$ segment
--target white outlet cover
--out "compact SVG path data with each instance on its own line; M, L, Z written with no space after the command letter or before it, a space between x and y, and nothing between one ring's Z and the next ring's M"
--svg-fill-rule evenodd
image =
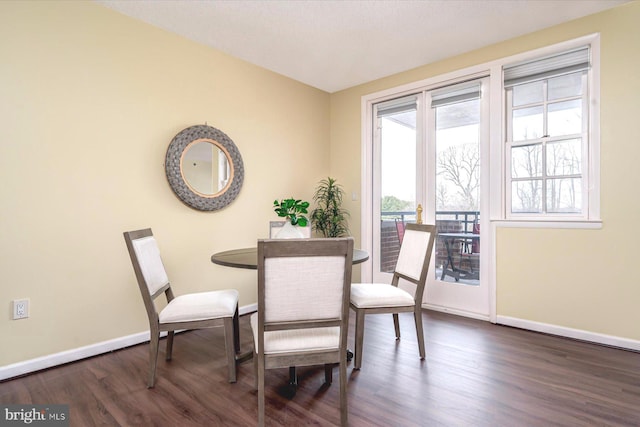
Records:
M29 317L29 299L22 299L18 300L13 300L13 318L14 320L18 319L27 318Z

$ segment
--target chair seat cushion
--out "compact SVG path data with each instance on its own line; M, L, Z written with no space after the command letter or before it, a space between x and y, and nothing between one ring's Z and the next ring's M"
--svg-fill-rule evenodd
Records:
M185 322L228 317L232 317L235 313L238 301L238 291L234 289L224 290L196 293L182 295L174 298L159 314L159 323L164 323Z
M372 283L353 283L351 286L351 292L350 301L352 305L358 308L409 306L414 306L414 297L404 290L388 284Z
M311 351L339 349L340 339L340 331L339 327L323 327L319 328L313 328L265 332L264 343L265 348L263 353L268 354ZM258 340L258 317L256 312L251 317L251 325L253 334L254 342L257 346Z

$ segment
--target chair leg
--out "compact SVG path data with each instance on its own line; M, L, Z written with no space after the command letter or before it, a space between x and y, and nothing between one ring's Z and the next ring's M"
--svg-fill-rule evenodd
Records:
M340 390L340 408L341 426L346 427L348 424L348 415L347 392L347 376L346 361L342 359L339 364Z
M258 375L258 355L256 351L254 350L253 354L254 374L254 385L256 390L258 390L259 386Z
M400 328L398 315L397 313L393 313L393 315L394 327L396 336L396 340L399 340L400 338Z
M168 331L167 335L166 348L166 353L165 357L168 362L172 359L172 352L174 337L174 331Z
M360 370L362 361L362 356L363 346L365 313L364 310L356 309L356 329L355 334L354 365L354 369Z
M239 324L239 320L238 307L236 304L236 308L235 313L233 319L233 326L234 346L235 352L236 354L240 353L240 343L239 328L240 330Z
M264 359L262 355L260 355L256 358L257 360L257 369L256 373L258 384L258 425L261 427L265 426L265 370Z
M236 328L234 326L236 320L232 317L225 317L224 322L225 348L227 356L227 360L229 380L230 383L235 383L237 379L236 376L236 363L235 336L235 332Z
M149 354L150 370L148 388L153 388L155 384L155 378L157 363L159 343L159 331L151 329L150 334L150 341Z
M417 305L414 311L414 318L416 329L418 345L419 347L420 359L423 360L425 359L425 343L423 329L422 315L421 308Z
M328 385L332 384L333 376L333 364L326 364L324 365L325 369L325 383Z

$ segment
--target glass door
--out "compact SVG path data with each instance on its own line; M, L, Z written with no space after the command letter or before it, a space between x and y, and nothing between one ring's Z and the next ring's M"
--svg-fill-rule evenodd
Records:
M432 308L478 317L489 316L488 289L483 271L483 258L481 230L486 231L481 213L481 175L482 155L488 145L487 101L482 98L483 86L487 84L486 78L426 91L374 105L373 160L373 190L372 194L373 232L372 280L389 284L407 222L417 222L416 209L422 209L422 221L437 225L439 235L435 245L424 303Z
M374 251L376 255L372 257L373 263L373 282L389 283L396 263L406 223L416 221L417 196L419 189L421 168L419 164L418 101L421 95L412 95L376 105L374 112L375 131L374 148L377 167L374 179L377 196L373 197L373 231Z
M482 261L488 252L483 250L482 233L488 229L484 226L481 205L481 180L483 147L488 147L488 100L482 97L483 89L488 83L488 79L480 79L427 92L427 126L428 168L434 172L427 175L428 187L434 190L427 194L428 216L434 220L438 230L431 273L427 282L426 303L433 307L468 315L484 317L489 315L488 287Z

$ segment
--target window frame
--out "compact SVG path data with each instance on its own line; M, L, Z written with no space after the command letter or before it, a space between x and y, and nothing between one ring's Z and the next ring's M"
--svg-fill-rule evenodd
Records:
M600 119L599 115L600 95L600 46L599 33L581 38L512 56L498 61L502 74L499 88L491 88L501 91L502 109L500 120L502 131L501 146L499 150L501 154L502 170L500 181L502 197L500 209L494 209L493 219L514 224L520 223L524 226L559 227L575 228L583 225L589 228L600 223ZM542 57L560 53L581 46L590 46L590 68L585 71L582 79L583 89L582 106L583 116L581 165L582 185L582 211L578 213L530 213L512 212L512 204L511 147L536 143L546 144L547 142L566 139L567 136L555 138L543 138L521 141L514 145L510 138L511 112L509 99L511 92L504 87L504 67L517 62L535 60Z
M505 115L504 120L506 128L505 151L506 170L505 193L506 217L511 218L536 217L568 219L587 219L588 205L588 199L589 168L584 166L589 164L589 107L588 70L575 72L569 74L576 74L580 73L581 95L550 101L548 97L548 80L558 76L551 76L541 80L543 97L542 101L531 103L513 108L513 90L515 86L505 88ZM581 178L581 196L580 211L564 213L556 212L549 212L547 193L547 183L551 180L561 178ZM580 172L575 174L555 175L549 174L547 169L548 149L550 144L580 139ZM549 106L556 103L579 100L581 104L582 122L580 132L555 136L549 136ZM542 107L543 137L515 141L513 135L513 110L531 108L533 107ZM527 146L540 146L542 159L540 175L531 177L513 177L512 149ZM541 182L541 212L514 212L512 187L515 182L537 181Z

